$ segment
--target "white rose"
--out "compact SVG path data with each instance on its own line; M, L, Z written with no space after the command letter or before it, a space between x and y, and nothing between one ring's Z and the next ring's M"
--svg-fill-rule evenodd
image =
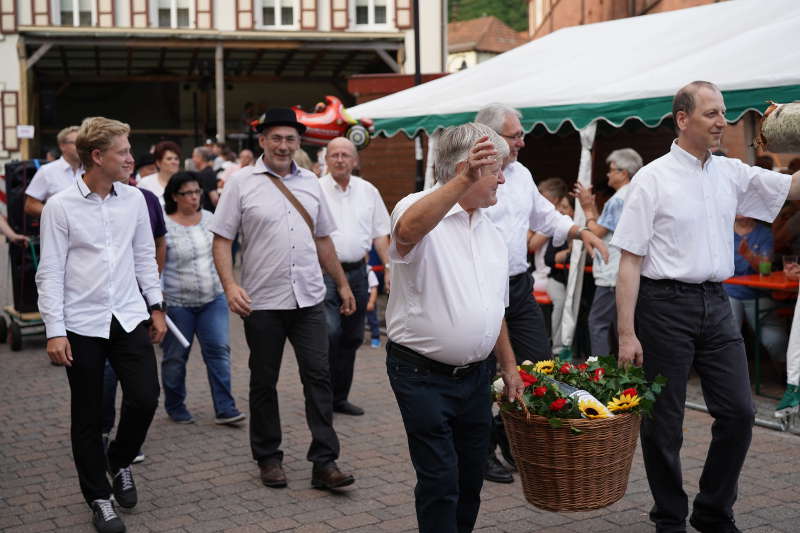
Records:
M590 363L598 361L598 357L597 356L594 356L590 357L586 360L587 364Z
M502 378L498 378L492 385L492 389L498 396L503 394L505 387L504 383Z
M529 360L524 360L526 361L523 361L522 365L529 365L531 366L535 364L533 362Z

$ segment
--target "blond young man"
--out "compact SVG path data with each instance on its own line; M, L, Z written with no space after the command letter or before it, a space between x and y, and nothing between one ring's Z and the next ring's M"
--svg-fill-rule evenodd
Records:
M76 139L77 150L86 171L84 176L49 200L43 209L41 225L42 256L36 278L39 294L39 308L46 327L48 354L52 361L65 366L71 390L71 435L73 455L83 496L93 512L93 524L100 533L116 533L126 530L111 501L112 492L117 505L130 508L137 504L137 494L130 466L145 438L158 402L159 389L154 352L151 343L160 342L166 330L154 245L145 198L139 191L118 181L121 175L129 175L133 167L128 136L130 129L127 124L101 117L84 119ZM101 437L103 377L106 360L110 361L123 386L122 412L116 437L105 454Z

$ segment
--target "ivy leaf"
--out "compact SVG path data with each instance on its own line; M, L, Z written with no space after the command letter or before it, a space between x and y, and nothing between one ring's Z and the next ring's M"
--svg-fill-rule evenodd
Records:
M559 428L563 427L563 420L559 418L549 418L548 420L550 427L555 428Z
M582 430L576 427L572 426L570 426L570 432L576 435L584 433L583 432Z

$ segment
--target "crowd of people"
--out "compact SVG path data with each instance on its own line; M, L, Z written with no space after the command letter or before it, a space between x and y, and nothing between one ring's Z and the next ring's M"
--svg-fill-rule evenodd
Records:
M332 414L362 416L366 410L350 401L356 357L369 321L371 345L381 346L375 311L378 284L367 258L377 258L389 298L386 316L387 373L402 416L417 482L415 501L420 532L471 532L477 518L483 481L511 483L515 467L501 418L493 415L488 385L499 372L510 399L518 398L524 387L516 368L521 362L573 356L560 330L566 290L565 264L577 239L587 250L595 286L587 324L592 355L617 354L622 363L643 365L649 379L662 373L671 381L641 431L645 465L655 503L650 515L659 532L685 532L688 509L678 457L687 380L691 366L699 373L714 424L711 446L690 521L699 532L737 531L733 516L737 480L747 452L754 414L741 326L752 319L754 293L721 286L729 276L758 271L796 217L786 212L772 230L758 222L775 220L786 200L800 199L800 171L791 176L715 155L725 125L723 96L712 83L696 81L677 92L672 109L679 136L665 155L647 165L631 147L613 151L606 159L611 196L601 206L591 187L551 177L536 184L529 169L517 160L526 139L519 110L497 103L482 108L471 123L445 129L433 154L435 186L400 200L390 216L378 189L357 174L358 152L347 138L331 140L316 165L299 148L305 127L289 108L268 109L256 126L261 156L244 149L236 157L223 145L196 146L183 166L180 146L167 140L134 163L127 124L96 116L58 133L60 158L40 168L27 190L25 212L41 218L41 259L36 277L50 360L65 367L71 393L71 441L80 487L99 532L125 531L116 507L132 508L138 500L131 464L145 459L142 450L163 389L165 414L177 425L195 422L187 407L186 366L195 336L206 367L216 424L238 424L246 419L232 392L229 311L241 317L249 352L249 440L262 484L272 489L286 488L277 384L286 340L292 344L300 373L311 440L307 453L315 489L336 490L355 483L354 475L339 470L340 445ZM780 409L797 409L800 399L800 324L787 337L779 322L766 321L763 336L771 357L786 360L788 387ZM550 333L533 294L545 289L553 302ZM122 385L121 414L114 434L116 384ZM786 265L787 276L800 277L797 257ZM583 226L573 222L575 201L586 215ZM161 384L153 345L161 345ZM233 260L240 245L241 264L236 275ZM16 243L26 238L0 227Z

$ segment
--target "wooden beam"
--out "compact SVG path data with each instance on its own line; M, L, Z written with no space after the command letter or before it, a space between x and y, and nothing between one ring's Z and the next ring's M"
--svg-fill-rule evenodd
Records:
M51 42L46 42L39 47L27 60L27 69L31 69L41 57L45 55L49 51L54 44Z
M357 50L349 51L342 61L334 68L334 77L339 77L346 66L351 63L351 62L360 52Z
M152 74L144 75L106 74L100 79L93 73L87 73L75 74L74 69L69 82L76 84L144 83L195 82L203 80L204 77L196 74L188 76L183 73L177 74ZM295 76L255 75L226 76L225 81L235 83L267 83L279 81L296 82L319 82L330 83L332 78L328 76L312 76L308 77L301 75ZM64 78L59 69L55 71L38 71L37 80L42 83L53 84L63 83Z
M70 75L65 50L63 45L59 47L59 51L62 69L64 77L69 78Z
M262 58L265 53L265 49L259 49L254 58L251 62L247 70L247 75L251 75L254 71L260 62Z
M328 51L322 50L317 52L308 64L304 72L305 77L310 75L326 54Z
M376 49L375 51L380 58L396 73L400 73L402 70L401 66L383 49Z
M280 76L287 66L295 54L296 53L293 49L287 52L287 53L281 61L275 70L275 76Z

